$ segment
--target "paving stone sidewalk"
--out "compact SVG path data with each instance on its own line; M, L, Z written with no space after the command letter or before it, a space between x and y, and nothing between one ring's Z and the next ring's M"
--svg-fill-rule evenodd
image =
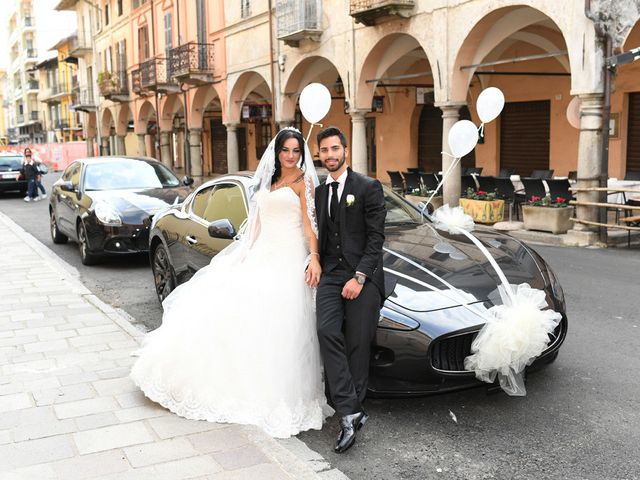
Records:
M254 427L193 421L180 418L146 399L127 375L134 359L130 354L138 347L143 335L116 311L99 300L81 284L71 268L0 212L0 480L50 479L152 480L171 479L346 479L342 473L329 467L324 459L295 438L284 442L276 441Z

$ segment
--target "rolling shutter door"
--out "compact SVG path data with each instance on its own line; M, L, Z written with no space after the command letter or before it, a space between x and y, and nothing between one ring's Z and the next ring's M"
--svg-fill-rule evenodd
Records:
M628 131L627 134L627 148L626 171L640 171L640 92L629 93Z
M532 102L518 102L506 103L500 118L500 167L511 169L521 176L529 176L533 170L544 170L549 169L550 108L550 101L534 101Z

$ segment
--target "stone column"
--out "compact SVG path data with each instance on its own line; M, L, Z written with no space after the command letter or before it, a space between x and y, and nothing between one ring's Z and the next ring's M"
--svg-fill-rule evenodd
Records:
M144 134L137 134L138 145L137 154L139 156L147 156L146 147L146 135Z
M201 177L203 173L202 155L201 138L202 129L198 128L191 128L189 132L189 146L190 150L191 176L196 177Z
M293 119L281 119L277 121L277 127L278 131L279 131L287 127L289 127L294 126L295 120Z
M110 137L108 136L103 136L101 139L101 148L99 154L102 155L110 155Z
M450 207L458 206L461 192L461 160L458 160L456 166L452 168L444 182L442 188L443 204L449 204ZM449 152L448 139L449 132L451 128L459 119L459 111L462 104L442 104L437 105L442 111L443 126L442 145L442 151ZM442 154L442 169L443 175L448 171L452 164L456 159L448 155Z
M350 154L351 156L351 168L356 172L366 175L368 175L367 146L365 116L368 111L366 110L355 110L350 112L352 124L352 146Z
M126 155L125 139L125 135L116 135L116 147L117 155L121 155L122 156Z
M171 131L160 131L160 154L162 163L169 168L172 168L172 164L171 145Z
M602 140L603 93L579 94L581 103L580 110L580 127L577 174L577 187L599 187L599 176L603 173L608 174L608 172L602 172L601 154ZM598 238L598 226L576 223L569 232L569 240L580 245L594 244ZM576 206L576 219L594 222L599 222L599 207ZM599 202L599 192L578 192L576 196L578 202Z
M86 139L86 148L87 156L89 157L93 157L95 153L94 152L93 144L94 140L94 136L87 136Z
M237 131L238 123L225 123L227 131L227 157L228 173L236 173L239 169L239 149L237 137Z

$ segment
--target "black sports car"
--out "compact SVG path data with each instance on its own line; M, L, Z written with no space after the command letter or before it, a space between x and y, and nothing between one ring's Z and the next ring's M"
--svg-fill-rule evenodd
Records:
M23 160L21 155L15 154L4 154L0 154L0 192L9 191L18 191L24 195L27 190L27 182L21 172Z
M149 229L153 215L184 199L192 190L189 186L194 181L188 177L179 180L173 172L156 160L146 158L124 157L97 157L77 160L65 169L60 179L54 183L50 198L50 230L53 243L65 243L70 238L78 242L82 263L88 265L95 263L101 255L147 252Z
M389 396L423 395L480 385L473 373L464 369L464 360L470 353L471 344L483 324L483 319L462 306L459 295L427 272L434 273L463 294L467 303L486 308L502 303L497 288L500 282L496 273L477 247L463 235L454 235L437 230L417 209L390 189L384 187L387 213L385 231L386 236L384 262L389 295L381 312L373 348L369 386L370 394ZM149 242L149 251L158 297L162 301L175 286L186 281L213 256L233 240L247 215L251 188L251 174L240 174L221 177L202 185L181 204L177 204L153 218ZM490 251L512 284L528 283L533 287L546 291L547 303L564 317L550 338L549 346L529 368L529 370L554 361L567 333L567 321L563 291L550 268L536 252L517 239L484 227L477 227L474 233ZM431 291L425 284L441 289L443 293Z

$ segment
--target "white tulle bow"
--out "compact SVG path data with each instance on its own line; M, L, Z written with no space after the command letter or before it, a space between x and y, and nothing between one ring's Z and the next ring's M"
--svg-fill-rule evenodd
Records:
M465 359L465 369L475 372L477 378L486 382L492 383L497 375L502 388L508 395L521 396L526 394L523 378L524 369L545 350L550 340L549 334L552 333L562 318L561 314L549 309L544 291L532 288L527 283L516 286L513 297L506 295L503 288L498 288L505 304L495 306L489 309L490 319L485 324L474 341L471 348L472 354Z
M462 207L455 207L451 208L447 203L436 210L432 216L432 219L436 228L440 230L445 230L452 234L456 234L460 233L458 229L462 229L468 232L472 232L475 226L472 217L465 213Z

